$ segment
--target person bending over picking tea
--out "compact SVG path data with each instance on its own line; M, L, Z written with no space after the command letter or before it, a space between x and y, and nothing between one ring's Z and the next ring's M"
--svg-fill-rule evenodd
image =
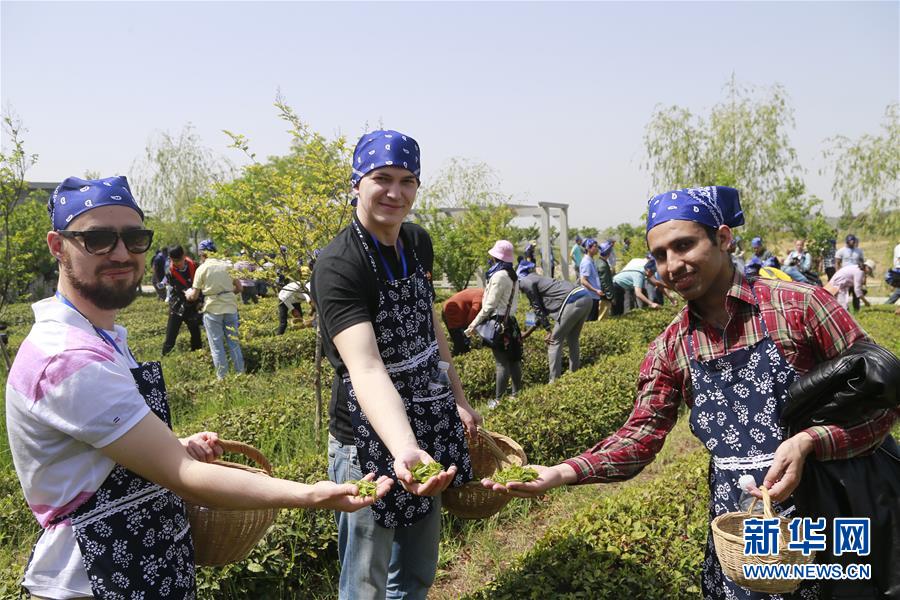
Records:
M47 245L60 266L57 295L34 304L35 324L17 352L6 386L6 420L12 458L27 502L43 530L26 567L23 585L34 598L196 598L194 552L183 499L224 508L315 507L351 511L372 505L374 498L358 496L358 487L325 481L310 485L257 475L208 463L223 454L216 433L204 432L179 440L171 430L166 390L159 362L138 362L129 349L126 329L115 324L117 312L134 301L154 233L144 227L144 215L133 198L125 177L85 180L72 177L58 186L47 204L53 229L47 234ZM393 482L383 477L377 483L377 495L384 497Z
M384 499L352 516L337 514L340 567L339 595L341 599L425 598L435 576L440 532L440 493L450 485L458 486L472 478L466 434L474 435L482 417L469 406L452 364L446 338L435 314L432 282L433 248L427 232L416 224L403 222L411 210L420 182L420 151L415 139L396 131L380 130L362 135L353 154L351 182L356 209L351 222L321 251L312 276L312 292L318 311L327 356L336 371L329 408L329 476L336 482L359 478L361 472L373 471L400 481ZM437 473L421 482L413 478L414 469L438 461ZM440 360L448 363L449 386L438 377Z
M778 512L789 513L806 457L812 454L820 461L843 459L867 453L882 443L897 416L897 410L878 410L854 427L816 426L784 440L778 419L790 384L818 363L833 358L866 334L823 288L779 280L747 279L734 266L727 251L733 239L732 229L745 223L737 191L723 186L670 191L653 197L648 204L647 242L663 281L687 299L687 306L650 345L640 369L636 404L627 422L616 433L581 454L552 467L536 467L541 476L534 482L502 485L484 479L485 487L529 498L561 485L622 481L634 476L653 460L677 419L679 405L684 401L690 408L690 428L711 453L709 518L739 509L738 477L749 473L770 490ZM702 577L703 597L710 599L761 599L770 597L741 588L723 575L710 535L707 545ZM789 598L817 598L816 581L807 581Z

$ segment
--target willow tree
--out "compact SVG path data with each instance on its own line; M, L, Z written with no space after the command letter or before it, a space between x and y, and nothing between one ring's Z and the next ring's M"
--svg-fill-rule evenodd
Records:
M644 140L647 157L646 167L650 173L654 192L685 187L721 185L740 189L749 231L768 228L767 204L793 180L797 179L800 169L788 132L794 125L794 116L785 89L777 84L767 88L756 88L738 84L733 77L724 87L724 97L705 114L696 114L687 108L676 106L657 106L645 130Z
M149 140L142 158L136 161L132 167L134 192L148 215L148 223L157 232L155 240L162 244L185 243L192 239L196 246L198 232L190 220L191 209L199 199L210 192L214 183L224 180L231 172L230 166L202 144L192 125L188 122L177 136L163 131Z
M834 175L832 190L845 215L851 215L855 212L863 213L869 229L876 233L896 236L900 230L900 105L893 104L886 107L882 135L864 134L854 141L842 135L828 139L829 146L824 153Z

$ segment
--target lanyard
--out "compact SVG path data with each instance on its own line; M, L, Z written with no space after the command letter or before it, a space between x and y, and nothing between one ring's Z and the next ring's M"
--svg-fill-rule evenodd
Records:
M396 280L380 248L380 245L376 237L372 234L372 238L377 252L387 273L388 279L391 283ZM408 277L407 263L401 240L398 237L397 242L397 249L398 249L402 266L404 279Z
M114 348L120 355L125 356L124 354L107 332L101 328L99 328L91 322L91 324L95 331L103 340ZM80 315L90 322L90 320L86 317L63 295L57 291L56 296L62 303L74 310Z

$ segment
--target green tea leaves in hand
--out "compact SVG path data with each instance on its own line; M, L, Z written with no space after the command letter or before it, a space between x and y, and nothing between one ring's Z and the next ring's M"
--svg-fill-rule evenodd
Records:
M504 485L511 482L519 482L526 483L536 480L539 476L538 472L534 469L530 467L526 467L514 465L500 470L489 478L495 482Z

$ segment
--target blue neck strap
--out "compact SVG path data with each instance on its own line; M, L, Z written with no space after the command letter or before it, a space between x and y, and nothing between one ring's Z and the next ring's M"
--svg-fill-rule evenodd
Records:
M386 259L381 250L380 244L375 236L371 235L372 239L377 252L381 260L387 274L389 281L394 282L395 278L390 268ZM397 249L399 254L403 272L403 278L408 277L408 270L407 263L401 240L398 236L397 243Z
M114 348L120 355L125 356L122 351L108 333L104 330L91 323L91 324L95 331L103 340ZM57 291L55 295L63 304L74 310L80 315L90 322L77 307L76 307L63 295Z

